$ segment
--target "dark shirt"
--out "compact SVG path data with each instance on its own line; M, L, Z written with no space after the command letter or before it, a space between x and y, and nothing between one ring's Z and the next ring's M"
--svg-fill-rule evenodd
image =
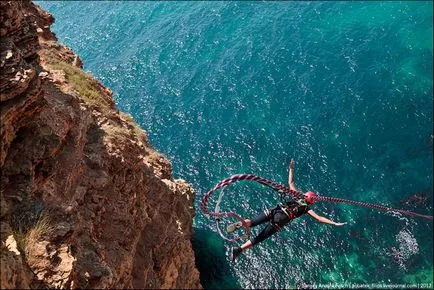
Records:
M294 219L295 218L299 217L302 215L306 213L310 210L310 207L308 205L304 205L303 202L300 202L300 203L294 200L287 202L286 205L287 210L291 212Z

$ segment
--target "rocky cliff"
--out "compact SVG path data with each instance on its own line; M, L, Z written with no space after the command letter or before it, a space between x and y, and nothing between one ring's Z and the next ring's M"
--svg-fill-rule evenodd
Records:
M130 116L115 109L111 91L91 76L81 71L82 61L70 49L58 43L50 28L54 18L29 1L1 1L0 12L1 57L0 61L1 147L0 151L1 189L1 288L201 288L190 241L192 228L194 192L185 181L172 179L171 165L166 158L151 148L145 133Z

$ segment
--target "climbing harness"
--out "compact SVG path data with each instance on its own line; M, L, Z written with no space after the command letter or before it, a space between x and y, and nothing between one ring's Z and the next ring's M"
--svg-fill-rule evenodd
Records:
M251 174L237 174L222 180L218 183L201 198L200 207L204 214L214 218L216 222L218 232L222 238L230 242L234 242L240 239L248 238L250 234L250 229L245 222L244 219L234 212L220 212L220 205L223 195L223 190L220 194L214 212L210 212L208 209L208 201L213 193L220 189L223 189L232 183L238 182L244 180L248 180L255 181L268 187L280 193L281 198L285 198L286 195L290 195L295 199L304 199L304 194L291 189L279 183ZM323 201L328 202L352 204L375 209L380 210L399 213L407 215L411 215L433 220L433 216L428 215L424 215L406 210L399 209L395 209L381 205L333 197L321 196L317 195L314 201ZM223 217L230 217L238 219L241 222L244 229L244 235L238 236L231 238L226 237L222 232L219 226L219 223Z

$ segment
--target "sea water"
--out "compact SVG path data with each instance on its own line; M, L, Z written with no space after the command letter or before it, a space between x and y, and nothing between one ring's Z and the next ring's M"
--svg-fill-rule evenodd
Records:
M320 224L308 216L301 217L281 232L245 253L233 264L229 258L230 243L224 242L216 232L215 223L201 212L199 203L204 194L220 180L236 173L250 173L287 184L289 160L295 159L295 183L299 190L312 190L324 195L376 203L433 215L433 78L433 2L259 2L67 2L37 1L57 18L53 28L61 42L71 47L84 60L84 68L113 90L116 103L120 110L130 113L147 132L151 143L172 162L175 177L185 179L193 185L196 193L193 245L204 288L287 288L310 285L323 288L361 286L376 288L386 285L428 285L433 282L433 221L349 205L318 202L313 208L320 215L348 224L342 227ZM253 182L243 182L227 188L221 204L222 211L234 211L245 217L253 217L265 207L272 207L278 202L277 193ZM422 193L429 199L426 203L411 207L400 202L415 193ZM210 199L210 209L215 206L216 196ZM253 228L253 235L261 229Z

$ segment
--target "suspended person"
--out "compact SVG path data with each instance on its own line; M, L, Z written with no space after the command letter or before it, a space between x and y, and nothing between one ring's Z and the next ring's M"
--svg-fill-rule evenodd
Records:
M251 220L246 218L244 221L250 228L268 222L267 226L253 239L248 241L239 247L232 247L231 259L233 261L245 250L263 241L282 229L285 225L289 223L294 219L299 217L306 213L317 220L319 222L337 226L342 226L348 223L341 223L332 221L324 217L320 216L310 209L310 206L314 204L317 196L314 192L310 191L304 193L304 197L297 200L293 199L277 206L270 210L267 209L262 213ZM293 179L293 174L294 160L291 160L289 167L289 186L291 190L297 191ZM239 222L232 224L227 227L227 232L233 232L242 226L242 222L240 220Z

